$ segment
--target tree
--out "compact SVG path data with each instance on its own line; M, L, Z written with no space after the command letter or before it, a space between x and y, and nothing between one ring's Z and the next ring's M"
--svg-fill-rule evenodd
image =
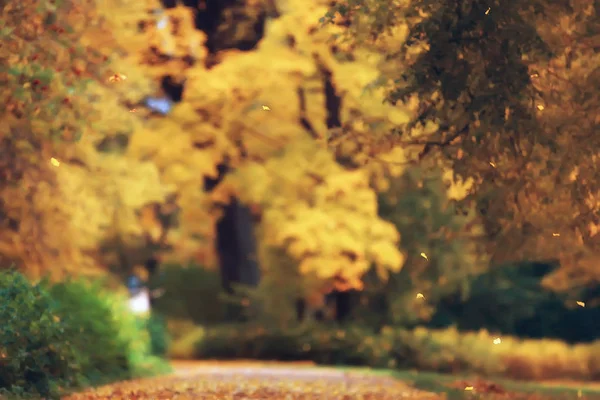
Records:
M333 279L338 276L351 287L360 287L360 279L374 262L383 271L400 269L404 257L397 249L398 234L391 224L378 220L376 195L369 186L368 177L363 171L346 171L336 163L330 153L310 140L295 142L283 150L279 157L275 157L263 164L248 165L228 182L234 189L241 193L241 199L249 203L258 204L264 209L262 219L265 229L263 239L272 246L286 248L291 256L300 262L300 272L304 274L314 274L323 280Z
M315 3L308 7L298 4L271 21L258 47L251 51L225 50L209 63L207 53L189 45L208 41L207 33L199 29L190 8L179 6L167 9L130 24L146 27L126 48L130 58L136 60L148 76L167 77L182 84L182 95L173 101L173 108L167 115L149 114L144 130L132 132L125 153L132 158L152 160L160 172L162 181L176 188L181 238L198 237L209 243L215 239L215 223L223 215L218 206L236 198L262 215L260 224L264 239L270 245L283 247L298 261L304 274L318 273L323 281L342 275L349 286L359 286L362 275L374 261L384 270L399 270L403 257L397 247L399 237L393 226L377 217L377 197L373 187L385 187L387 173L399 174L404 167L387 161L403 155L384 142L371 141L369 134L409 120L410 108L381 103L382 90L364 93L364 86L378 75L373 53L357 54L355 61L339 59L336 48L328 43L329 34L316 30L318 17L326 8ZM204 177L215 178L222 163L232 171L210 194L200 190ZM339 141L335 133L342 130L359 138L352 141ZM378 161L370 163L369 151L378 155ZM189 249L199 250L201 244Z
M489 253L494 263L517 259L558 259L563 267L548 282L559 290L599 283L597 272L592 267L598 260L598 219L600 210L598 180L598 103L598 5L592 1L548 2L471 0L458 2L425 0L405 1L377 0L351 0L337 3L323 20L350 25L351 41L357 46L379 49L387 58L380 66L382 76L377 83L389 89L389 101L395 105L418 100L418 113L409 127L419 127L420 134L429 125L428 136L414 137L410 129L400 127L389 134L399 146L424 145L417 158L421 163L440 164L451 168L456 177L471 184L470 195L462 203L476 206L489 238ZM404 45L394 38L408 36Z
M159 1L112 0L100 2L90 1L76 4L65 1L49 12L73 28L64 37L42 36L34 44L18 35L13 36L14 46L39 46L46 68L58 68L49 89L58 91L60 102L71 88L62 83L90 74L88 87L72 90L69 107L35 117L35 106L19 122L39 121L41 150L34 155L55 164L30 162L23 171L46 173L45 177L28 178L31 185L43 181L47 191L38 214L28 209L29 203L10 189L3 198L10 200L12 216L33 215L43 223L30 219L30 226L67 232L78 240L61 242L37 250L46 268L53 264L85 265L83 260L51 259L57 248L64 254L77 254L91 262L133 264L134 253L154 250L155 242L170 250L167 258L180 261L195 257L210 265L216 258L213 249L216 222L222 217L222 205L238 198L262 217L260 227L267 244L282 248L297 262L304 276L316 274L327 284L332 280L345 287L360 287L363 274L375 263L383 274L400 269L404 256L397 246L400 238L394 226L377 215L377 191L387 189L390 177L401 175L412 152L420 151L423 145L406 148L397 145L389 131L410 121L417 110L415 101L404 104L381 103L387 90L376 86L364 88L379 75L378 66L386 60L379 50L354 47L340 36L332 43L330 35L343 33L346 28L334 26L320 31L317 18L326 12L326 2L293 0L280 10L253 2L246 4L247 17L257 24L251 43L235 39L239 6L218 8L214 25L206 26L209 9L197 13L188 5L163 9ZM48 125L61 127L60 122L83 134L79 142L60 141L55 144L43 135ZM87 52L72 64L69 50L54 49L53 44L77 40ZM210 193L202 189L206 178L217 178L219 166L226 165L232 172ZM33 253L26 249L15 250L14 237L24 238L25 231L11 233L10 227L3 231L15 259ZM24 2L16 21L38 21ZM20 94L20 74L10 77L10 87ZM102 257L92 243L108 248L110 257ZM40 110L53 110L49 99L42 96L41 105ZM9 130L4 136L15 142L15 133ZM401 45L405 36L400 32L394 40ZM101 64L108 53L114 54L109 63ZM431 125L419 130L422 135L435 127ZM15 65L26 68L19 58ZM27 159L19 153L18 162Z
M404 268L394 275L381 287L375 286L377 294L384 294L389 312L387 323L412 324L429 320L439 302L444 296L457 293L463 298L469 297L470 289L469 281L487 269L487 261L481 246L483 235L483 227L478 223L474 209L468 216L457 213L452 200L448 195L442 172L415 167L408 170L400 177L393 180L390 189L380 195L380 215L394 224L403 238L401 247L407 258Z
M167 191L158 180L157 169L151 164L104 153L97 149L110 136L117 136L136 128L136 118L120 104L151 88L149 80L133 75L131 87L139 87L137 92L119 90L115 84L126 78L110 70L119 61L109 62L108 51L119 47L109 23L102 23L102 10L95 1L77 2L65 1L52 3L48 2L4 2L1 12L5 24L2 31L3 43L0 48L2 91L1 89L0 170L3 178L0 182L0 252L2 264L7 267L12 261L36 277L47 272L57 277L64 273L91 273L108 262L98 251L98 244L117 235L124 240L143 237L143 230L136 213L146 204L163 201ZM98 42L101 38L110 44L108 49Z

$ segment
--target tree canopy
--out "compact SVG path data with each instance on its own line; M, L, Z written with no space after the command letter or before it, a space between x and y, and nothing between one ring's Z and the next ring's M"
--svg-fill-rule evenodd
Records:
M92 270L114 264L129 268L154 244L168 250L166 257L182 260L194 258L210 265L214 260L215 222L222 216L219 206L237 196L260 213L267 243L285 248L306 274L317 274L324 281L341 278L349 287L359 287L362 274L375 262L383 273L401 268L404 257L398 246L400 238L394 226L378 217L376 188L386 188L388 176L399 176L404 165L388 161L404 158L403 151L386 142L386 130L410 120L411 107L381 103L383 90L364 91L365 86L377 76L377 53L365 50L346 60L328 39L340 29L319 30L319 17L327 11L326 3L280 7L279 14L265 23L263 37L252 51L224 48L216 56L214 31L201 24L194 9L181 5L165 9L158 1L90 1L80 2L63 1L34 8L30 2L10 3L2 8L10 36L1 56L8 67L2 71L4 101L2 140L13 150L2 154L2 173L10 174L1 187L3 223L1 234L2 256L36 273ZM205 178L215 178L224 163L232 172L211 194L202 189ZM248 5L245 12L260 14L265 11ZM341 132L354 136L353 140L338 140Z
M382 276L399 271L407 259L412 265L406 272L418 270L419 247L431 245L443 224L454 224L452 213L465 213L474 224L457 224L467 231L478 224L484 225L486 251L494 263L514 259L559 259L562 266L549 283L562 290L597 282L599 208L598 163L599 24L597 4L591 0L550 2L472 0L459 2L422 0L346 0L332 7L328 0L249 1L201 8L155 0L64 1L40 2L26 1L2 4L2 81L0 183L0 255L34 271L95 270L115 264L123 267L140 261L149 252L161 250L167 259L214 264L215 222L222 216L222 205L237 197L256 213L264 246L283 249L303 274L360 289L362 276L375 264ZM381 213L378 193L388 191L415 214L434 215L422 241L410 236L420 221L392 221ZM420 189L431 174L438 174L435 188L421 200L443 211L424 210L398 192ZM213 191L203 190L206 178L217 178L223 167L229 171ZM476 252L465 241L466 259Z
M424 165L441 163L451 168L457 178L470 183L470 193L461 204L476 206L489 238L488 251L495 262L525 259L559 260L562 267L549 282L554 288L565 289L598 283L598 275L593 267L598 261L600 202L598 181L599 71L599 11L597 1L517 1L505 2L482 0L459 1L429 1L350 0L337 3L322 21L349 25L351 34L347 38L358 45L382 51L386 56L380 66L381 76L377 83L388 88L388 101L395 105L418 97L418 113L410 125L398 127L392 134L399 145L424 144L416 159ZM426 137L415 138L412 134L414 127L421 128L436 125ZM407 31L407 39L402 45L391 40L400 31Z
M98 148L106 137L135 129L136 121L122 104L131 95L114 84L123 79L111 69L110 54L118 49L118 41L109 22L103 22L102 12L106 12L93 1L77 2L66 1L48 2L23 1L2 3L3 42L0 48L2 91L0 140L2 144L0 163L3 178L0 182L0 246L3 266L12 262L25 267L33 274L94 271L106 262L97 251L100 243L111 240L115 236L140 236L142 229L134 212L149 203L162 201L167 192L158 179L158 172L153 164L102 153ZM134 84L150 89L151 81L143 76L133 76Z

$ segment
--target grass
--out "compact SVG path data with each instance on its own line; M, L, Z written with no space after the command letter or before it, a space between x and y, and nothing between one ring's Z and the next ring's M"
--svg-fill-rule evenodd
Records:
M600 400L600 383L596 382L591 383L569 382L521 382L499 378L489 380L499 385L507 391L513 393L512 398L519 399L554 400ZM474 376L441 374L432 372L404 371L398 371L383 369L344 367L340 369L350 372L366 373L384 376L390 376L408 383L414 387L426 391L445 394L448 400L468 400L493 398L493 396L484 394L478 395L472 392L450 387L452 383L459 381L467 381Z

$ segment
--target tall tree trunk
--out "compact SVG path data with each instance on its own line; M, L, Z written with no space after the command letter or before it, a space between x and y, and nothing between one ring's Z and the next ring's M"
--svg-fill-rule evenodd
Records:
M224 207L222 218L217 223L216 229L217 233L216 238L216 247L223 288L227 293L232 294L233 292L232 284L238 283L240 279L238 264L238 255L239 251L238 240L235 225L235 209L232 203Z
M228 294L234 294L234 284L240 284L252 287L258 286L260 279L260 271L256 256L256 241L253 228L253 219L249 210L235 199L225 207L223 216L217 224L217 233L216 248L218 256L223 288ZM231 318L238 318L238 311L232 307L229 312Z
M249 209L234 200L235 230L238 241L239 267L239 275L240 283L254 287L258 286L260 279L260 271L257 259L257 247L254 229L253 217Z

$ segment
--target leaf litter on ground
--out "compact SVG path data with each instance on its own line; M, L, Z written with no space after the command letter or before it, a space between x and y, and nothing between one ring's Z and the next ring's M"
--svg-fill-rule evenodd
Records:
M65 400L76 400L127 399L132 400L151 399L156 400L177 399L181 400L194 399L216 400L229 399L267 400L271 399L292 400L402 400L441 400L445 396L414 389L405 383L390 377L341 371L329 368L269 364L213 365L203 363L196 367L190 364L185 368L176 369L176 373L168 376L117 383L68 396Z

